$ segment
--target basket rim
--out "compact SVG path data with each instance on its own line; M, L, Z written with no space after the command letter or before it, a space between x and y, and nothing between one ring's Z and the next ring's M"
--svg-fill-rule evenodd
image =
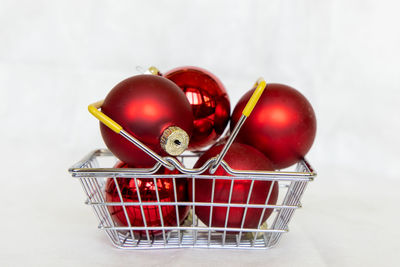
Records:
M152 168L86 168L87 163L99 157L116 157L107 149L96 149L89 153L82 159L73 165L68 170L74 178L87 177L99 177L138 178L149 178L149 174L153 178L185 178L208 179L217 179L254 180L281 181L289 180L302 181L313 181L317 174L311 166L309 162L304 158L298 162L306 171L305 172L291 171L274 171L252 170L237 170L232 168L224 161L220 164L229 175L224 176L220 175L203 175L202 173L209 169L215 160L215 157L205 162L203 166L197 169L184 168L177 160L170 157L164 157L177 169L182 173L178 174L155 174L162 166L160 163L156 162ZM197 153L179 155L181 157L198 157L204 152L199 152Z

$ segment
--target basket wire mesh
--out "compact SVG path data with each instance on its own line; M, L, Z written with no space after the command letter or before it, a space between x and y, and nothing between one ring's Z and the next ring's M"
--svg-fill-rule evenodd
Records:
M152 169L119 169L100 166L99 162L107 158L117 161L113 154L105 149L99 149L92 152L69 169L71 175L79 180L87 197L86 203L92 207L99 221L99 228L105 231L114 246L123 249L150 249L191 247L210 248L268 249L275 246L281 238L282 234L288 232L288 225L296 209L301 207L301 198L308 183L313 180L316 174L308 162L304 159L297 163L294 171L279 171L271 172L249 171L233 171L223 160L221 165L231 176L201 175L197 172L176 174L155 174L162 164L156 164ZM142 202L139 190L137 190L138 202L124 202L118 183L116 179L133 178L136 188L138 188L138 178L152 178L156 187L156 200L152 202ZM212 179L211 202L195 202L195 179ZM250 200L255 181L272 181L265 204L251 204ZM173 180L174 202L161 202L158 194L157 183L157 178L169 178ZM245 203L231 203L234 183L240 180L251 180L250 188ZM190 178L193 202L179 202L177 197L176 180ZM230 180L229 200L225 203L214 202L215 184L218 179ZM149 205L156 206L161 218L161 224L157 226L148 226L144 212L144 207ZM230 208L245 208L240 228L227 227ZM113 179L121 202L109 202L105 200L104 191L107 179ZM249 228L244 228L244 223L248 209L263 209L257 227ZM212 227L212 220L214 207L227 207L225 227ZM122 207L128 226L119 226L114 220L107 206L117 206ZM162 206L174 207L176 212L176 226L164 226ZM140 208L143 220L143 226L132 225L126 209L132 206L136 206ZM196 215L196 208L202 206L209 207L210 211L208 226L201 222ZM179 224L178 206L190 206L190 213L184 222ZM277 203L273 205L268 204L271 193L275 183L279 184L279 194ZM185 162L196 160L202 153L184 155L178 157L179 161L186 165ZM267 209L273 209L273 212L266 222L261 221ZM162 231L161 235L153 236L150 231ZM207 169L211 163L207 162L201 169ZM182 171L181 167L174 164L176 168ZM146 234L137 234L143 230Z

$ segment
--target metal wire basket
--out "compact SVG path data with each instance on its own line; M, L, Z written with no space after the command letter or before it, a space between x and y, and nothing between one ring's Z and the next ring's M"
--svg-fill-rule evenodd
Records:
M191 212L184 222L175 226L164 226L162 219L160 226L146 226L146 217L143 216L144 226L131 225L125 209L133 205L140 207L143 212L143 207L150 203L139 202L126 202L120 197L121 202L106 202L104 194L104 189L107 179L126 178L133 178L135 182L139 178L153 178L155 184L160 175L155 174L162 164L158 163L151 169L122 169L99 166L108 158L115 162L116 158L108 150L100 149L94 151L70 168L69 172L80 181L87 197L86 204L91 205L99 221L99 228L105 231L111 241L116 247L124 249L151 249L192 247L207 248L267 249L275 246L280 239L283 233L289 232L288 225L296 209L301 207L301 198L309 181L313 180L316 174L310 165L305 159L297 163L293 171L262 172L258 171L239 171L231 169L223 160L221 166L232 176L205 176L198 173L207 169L214 163L215 159L205 163L201 170L194 171L183 167L175 161L170 161L182 174L161 175L165 178L173 179L175 202L161 202L157 196L157 201L149 204L157 206L161 214L161 207L169 206L176 209L180 206L190 206ZM213 183L212 196L214 192L215 181L219 179L231 180L229 199L226 203L204 202L178 202L176 196L176 179L189 179L193 182L192 190L194 196L194 179L212 179ZM251 189L255 181L271 181L279 184L279 194L277 203L273 205L266 204L271 193L269 192L265 204L249 204L252 192L250 188L246 203L231 203L233 183L244 179L251 181ZM224 227L217 227L207 226L200 221L196 215L196 208L202 206L210 207L210 217L213 207L227 207L227 218L231 207L239 207L244 208L242 227L238 228L227 227L226 221ZM253 228L243 228L243 221L245 220L247 209L262 209L262 215L268 209L274 210L266 222L259 221L258 226ZM119 206L124 210L129 226L124 227L118 226L111 215L107 206ZM179 161L186 166L188 162L196 160L202 153L195 154L184 154L178 157ZM152 236L148 231L162 231L162 235ZM146 232L146 235L137 235L138 231Z

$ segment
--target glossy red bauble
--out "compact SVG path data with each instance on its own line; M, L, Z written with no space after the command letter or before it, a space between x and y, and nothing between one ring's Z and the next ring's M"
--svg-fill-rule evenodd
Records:
M265 154L272 162L276 169L288 167L303 158L312 146L316 133L316 121L315 114L311 105L305 97L299 92L293 88L282 84L268 84L266 88L251 114L242 127L236 139L237 142L248 144L256 148ZM231 130L239 119L246 104L254 91L254 88L245 94L239 101L234 110L232 115Z
M157 202L156 188L153 178L136 178L138 189L133 178L116 178L122 197L124 202L139 202L138 195L139 191L143 207L143 211L146 221L147 227L161 227L161 216L163 219L164 226L177 226L177 222L176 209L174 205L169 206L165 205L161 206L162 217L159 211L159 206L155 205L146 205L146 202ZM156 181L160 202L175 202L173 178L157 178ZM126 210L130 223L132 227L136 226L143 227L144 223L140 206L126 206ZM107 206L108 209L116 225L125 227L129 226L122 205L117 206ZM117 188L113 178L108 178L105 188L106 202L121 202ZM187 187L187 179L176 178L177 202L184 202L188 200ZM178 206L179 224L185 219L189 211L189 206ZM179 171L171 171L163 167L157 174L175 174ZM162 234L162 230L150 230L149 234L155 236ZM120 162L114 168L130 168L127 164ZM134 233L145 235L146 231L140 231L138 230Z
M160 139L164 131L171 126L176 126L182 129L190 136L192 132L193 124L193 117L191 107L184 94L177 85L165 78L154 75L137 75L122 81L113 88L106 97L102 106L102 111L108 116L122 126L126 131L160 155L166 155L160 144ZM101 133L106 145L116 157L130 165L138 167L150 167L155 164L155 160L133 144L120 135L115 133L106 126L100 123Z
M233 143L224 158L230 167L237 170L273 170L272 163L260 152L254 148L247 145L237 143ZM270 189L271 193L267 203L270 205L275 205L278 197L278 186L277 182L265 181L259 181L255 180L251 194L250 204L261 204L265 206ZM231 203L242 204L246 204L251 184L251 180L235 180L232 193ZM211 202L212 184L212 179L195 179L195 202ZM216 179L214 193L214 203L228 203L229 195L231 184L231 180ZM231 207L229 213L227 227L240 228L242 221L245 209L244 207ZM243 228L257 228L263 208L248 208ZM224 227L227 211L227 207L213 207L211 227ZM203 154L195 164L195 168L202 166L207 160L219 154L224 145L218 145L213 147ZM209 226L210 212L210 207L204 206L196 206L195 212L199 219L205 224ZM219 176L230 176L220 165L214 175ZM269 217L274 209L267 208L261 221L263 222ZM189 189L189 196L191 201L193 200L192 190ZM191 187L191 182L189 182L189 188ZM209 175L209 172L203 174Z
M198 150L206 146L213 144L223 132L229 120L230 114L230 102L226 91L223 85L219 79L208 71L197 67L187 66L185 67L180 67L169 71L163 75L178 85L184 92L192 107L194 119L194 126L193 133L190 140L189 147L190 150Z

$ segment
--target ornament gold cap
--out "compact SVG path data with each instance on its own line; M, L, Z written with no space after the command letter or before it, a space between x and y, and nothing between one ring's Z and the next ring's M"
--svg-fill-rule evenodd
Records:
M189 142L189 137L187 133L182 129L176 126L171 126L164 130L164 131L160 139L160 144L161 146L168 154L173 156L177 156L181 154L187 149Z
M154 66L152 66L148 68L148 72L151 74L155 75L162 76L161 71L160 73L159 69Z

